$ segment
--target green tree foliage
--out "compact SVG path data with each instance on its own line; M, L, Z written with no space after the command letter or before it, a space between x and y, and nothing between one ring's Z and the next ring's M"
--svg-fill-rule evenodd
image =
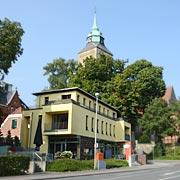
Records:
M139 143L150 143L150 139L148 135L144 134L139 138Z
M9 19L5 18L4 20L0 20L0 98L3 90L1 82L4 78L4 74L8 74L9 70L12 66L12 63L15 63L18 59L19 56L22 55L23 51L23 49L21 46L22 37L24 33L24 31L22 28L20 23L11 21ZM2 112L0 109L0 121L2 121L1 115L2 117Z
M50 84L50 88L78 87L93 95L97 92L101 93L100 94L100 98L104 101L120 110L121 116L132 124L132 130L137 124L137 119L139 119L144 112L145 107L151 102L154 98L163 96L165 92L165 83L163 79L162 73L163 69L162 67L153 66L152 63L145 60L139 60L132 64L126 67L125 66L128 61L120 60L115 60L108 56L100 55L98 59L91 57L85 58L85 65L79 64L76 69L76 65L69 69L71 73L69 73L68 62L63 59L61 59L47 65L44 69L46 70L45 75L49 75L48 80Z
M176 135L180 137L180 99L178 99L178 100L174 102L171 106L171 112L172 116L175 121L175 130L173 134L174 135ZM179 140L178 144L180 142Z
M111 96L109 96L108 102L118 108L121 112L122 117L126 119L131 122L133 128L137 125L137 121L141 116L144 112L145 107L151 102L151 100L157 97L161 97L164 95L165 91L165 83L163 79L162 73L163 69L162 67L157 67L152 65L152 63L142 59L143 60L139 60L132 64L128 66L124 69L123 73L117 74L112 80L109 92L111 92Z
M49 63L43 68L45 71L44 75L48 75L48 81L50 85L50 89L65 88L66 88L69 80L69 77L73 75L75 72L77 66L77 62L73 60L71 60L65 61L64 59L60 58L58 59L54 59L52 63Z
M79 87L93 95L94 95L96 91L101 93L101 99L104 96L107 89L108 85L113 77L115 77L116 74L121 73L123 72L126 61L118 60L114 61L111 57L103 55L100 55L100 57L96 59L97 58L90 57L85 59L85 62L84 66L80 64L78 67L75 75L71 76L70 81L68 85L69 87L73 87L75 86Z
M156 98L152 100L152 101L145 110L145 112L142 117L138 122L139 125L142 129L144 134L148 135L153 134L155 134L156 138L157 141L161 142L162 138L163 138L167 136L172 136L175 134L176 130L176 120L174 119L171 107L168 106L167 102L160 98Z
M15 63L18 59L19 56L22 55L23 51L23 49L21 46L22 35L24 34L24 30L22 28L20 23L18 22L13 22L6 18L4 20L0 20L0 72L7 74L9 70L9 69L12 65L12 63Z

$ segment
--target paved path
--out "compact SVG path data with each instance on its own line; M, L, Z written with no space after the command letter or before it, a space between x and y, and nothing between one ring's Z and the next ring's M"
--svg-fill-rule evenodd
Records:
M15 176L10 176L0 177L0 180L38 180L51 179L55 179L68 177L85 176L99 174L105 174L121 172L136 171L150 169L155 168L159 168L167 166L173 166L180 165L180 161L178 160L173 161L169 160L170 161L165 161L161 160L163 161L157 161L151 162L151 163L146 165L129 167L115 168L110 169L92 170L84 171L66 172L47 172L31 174L27 175Z

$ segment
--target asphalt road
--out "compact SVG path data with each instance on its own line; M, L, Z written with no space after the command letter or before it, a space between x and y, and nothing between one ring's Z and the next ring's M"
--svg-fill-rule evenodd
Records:
M83 176L64 178L62 179L69 180L107 180L180 180L180 166L178 165L179 166L175 165L177 166L158 168L154 169L137 171L127 172L122 172L106 174L93 175ZM58 178L61 179L63 178Z

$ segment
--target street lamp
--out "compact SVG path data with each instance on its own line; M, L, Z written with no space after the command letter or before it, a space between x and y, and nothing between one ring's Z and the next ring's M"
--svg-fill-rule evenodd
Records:
M95 133L94 146L94 169L96 169L96 156L97 142L97 119L98 105L98 101L99 93L95 93L96 101L96 112L95 125Z

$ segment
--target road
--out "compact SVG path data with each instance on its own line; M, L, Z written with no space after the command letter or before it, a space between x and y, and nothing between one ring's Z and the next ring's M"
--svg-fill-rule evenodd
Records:
M62 178L65 180L103 180L180 180L180 167L179 165L177 166L164 167L153 169L137 171L123 172L112 173L106 174L93 175L83 176ZM59 179L63 179L61 178L56 178Z

